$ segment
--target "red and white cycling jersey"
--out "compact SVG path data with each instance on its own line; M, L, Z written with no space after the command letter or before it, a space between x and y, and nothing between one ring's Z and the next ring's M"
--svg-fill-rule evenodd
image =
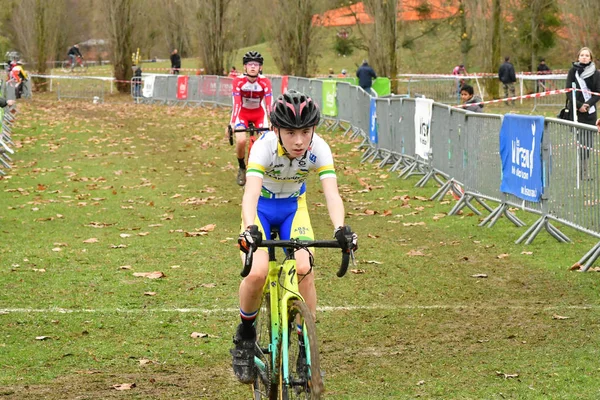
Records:
M233 106L232 110L231 123L237 124L241 122L243 123L248 120L252 120L260 116L264 116L264 111L271 113L271 100L272 96L271 83L269 79L263 76L259 75L254 82L250 82L247 76L243 75L234 79L232 96L233 98ZM263 125L255 122L255 126ZM264 108L261 104L264 98Z

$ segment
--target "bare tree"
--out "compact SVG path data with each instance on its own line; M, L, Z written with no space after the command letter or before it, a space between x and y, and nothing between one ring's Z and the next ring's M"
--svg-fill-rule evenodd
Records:
M372 61L373 65L380 76L386 76L392 79L393 86L397 83L396 78L398 68L396 54L397 38L398 0L365 0L364 3L367 9L374 16L374 31L370 41L369 50L369 57ZM395 92L395 85L392 90Z
M185 0L171 0L168 7L162 7L164 9L163 18L163 33L165 37L166 46L169 52L176 48L182 57L187 57L190 53L191 47L189 21L190 7L194 4ZM161 9L161 6L156 8Z
M493 0L492 11L492 26L491 49L491 68L493 72L498 71L500 65L502 48L501 47L502 17L501 0ZM487 92L492 98L497 98L499 93L499 87L497 81L495 80L486 80Z
M600 52L600 37L598 34L598 22L600 19L600 2L597 0L577 0L576 2L568 1L559 2L563 17L563 22L569 33L569 46L571 50L568 58L574 61L580 48L586 46L596 52Z
M130 88L129 82L133 75L132 66L132 60L131 56L134 48L132 41L136 22L134 17L135 13L134 7L136 2L133 0L106 0L100 3L104 9L111 49L114 76L117 81L117 89L123 93L129 92Z
M225 53L229 50L228 41L233 32L230 28L229 21L229 8L232 2L231 0L197 0L197 12L198 34L200 38L199 44L199 52L205 69L207 74L219 75L223 73L224 69Z
M22 54L29 63L30 68L42 74L46 72L48 59L53 56L57 45L57 37L61 26L63 25L66 6L65 0L22 0L16 4L11 17L11 30L14 34L15 41Z
M280 0L269 5L270 18L266 21L270 34L274 60L282 74L286 75L291 74L298 76L308 76L310 58L314 55L315 49L312 45L314 37L312 23L312 17L317 12L316 0Z

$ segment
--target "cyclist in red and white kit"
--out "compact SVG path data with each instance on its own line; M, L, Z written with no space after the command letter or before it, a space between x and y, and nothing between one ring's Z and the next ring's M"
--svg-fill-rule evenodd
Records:
M249 51L243 56L244 74L234 79L232 96L233 98L233 107L230 123L231 129L248 128L250 123L254 124L255 128L264 128L268 127L268 116L271 110L271 104L272 94L271 83L269 79L261 75L263 62L263 58L260 53L253 51ZM246 132L236 132L236 152L239 166L237 178L237 185L244 186L246 182L246 165L245 160Z

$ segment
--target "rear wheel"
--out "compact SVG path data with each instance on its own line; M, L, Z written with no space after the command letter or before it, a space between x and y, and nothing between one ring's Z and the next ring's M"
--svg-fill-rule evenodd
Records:
M272 368L271 353L269 347L271 340L271 327L270 308L270 294L267 293L264 297L256 322L256 341L257 351L256 357L258 358L257 367L257 376L252 386L254 400L261 400L263 399L276 400L278 395L277 384L272 382Z
M289 316L290 326L288 327L290 334L290 338L288 350L288 362L289 368L288 385L282 385L282 400L295 399L315 400L320 399L324 389L321 373L320 366L316 326L313 316L308 307L303 301L295 300L289 310ZM302 340L297 332L297 326L303 326Z

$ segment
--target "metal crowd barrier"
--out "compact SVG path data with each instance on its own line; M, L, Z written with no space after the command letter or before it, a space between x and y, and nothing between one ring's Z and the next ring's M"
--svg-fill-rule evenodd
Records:
M600 169L598 163L600 152L596 127L549 118L545 122L541 156L543 167L544 192L539 202L525 201L516 196L501 192L500 130L503 122L503 115L467 112L439 102L433 103L429 134L431 149L426 160L416 154L415 121L416 99L397 96L373 98L359 87L343 82L336 82L333 93L337 111L324 115L333 127L343 127L345 135L351 132L351 137L362 137L360 147L365 149L361 162L379 162L380 167L388 166L390 170L399 172L399 177L422 176L416 186L423 186L430 180L435 180L441 187L431 199L441 199L450 191L459 199L448 214L457 214L466 206L478 214L485 210L489 213L479 225L491 227L503 216L518 227L526 225L509 209L517 208L539 215L539 219L517 239L517 243L530 243L544 229L559 242L569 242L569 238L551 223L557 222L600 238ZM167 104L206 104L231 106L231 79L217 76L202 76L188 77L186 99L182 98L177 89L177 77L156 76L151 100ZM318 104L332 100L322 80L289 76L286 87L310 94ZM579 261L586 271L600 255L600 242ZM272 78L274 97L281 93L284 77ZM440 86L449 99L455 80L444 80ZM369 137L376 128L376 141ZM372 116L372 103L376 111Z
M10 156L14 154L14 149L15 145L11 138L12 132L12 126L15 120L16 112L17 110L15 106L9 107L8 106L4 108L0 108L0 175L6 175L5 171L11 169L11 164L12 160ZM0 86L0 97L5 92Z

